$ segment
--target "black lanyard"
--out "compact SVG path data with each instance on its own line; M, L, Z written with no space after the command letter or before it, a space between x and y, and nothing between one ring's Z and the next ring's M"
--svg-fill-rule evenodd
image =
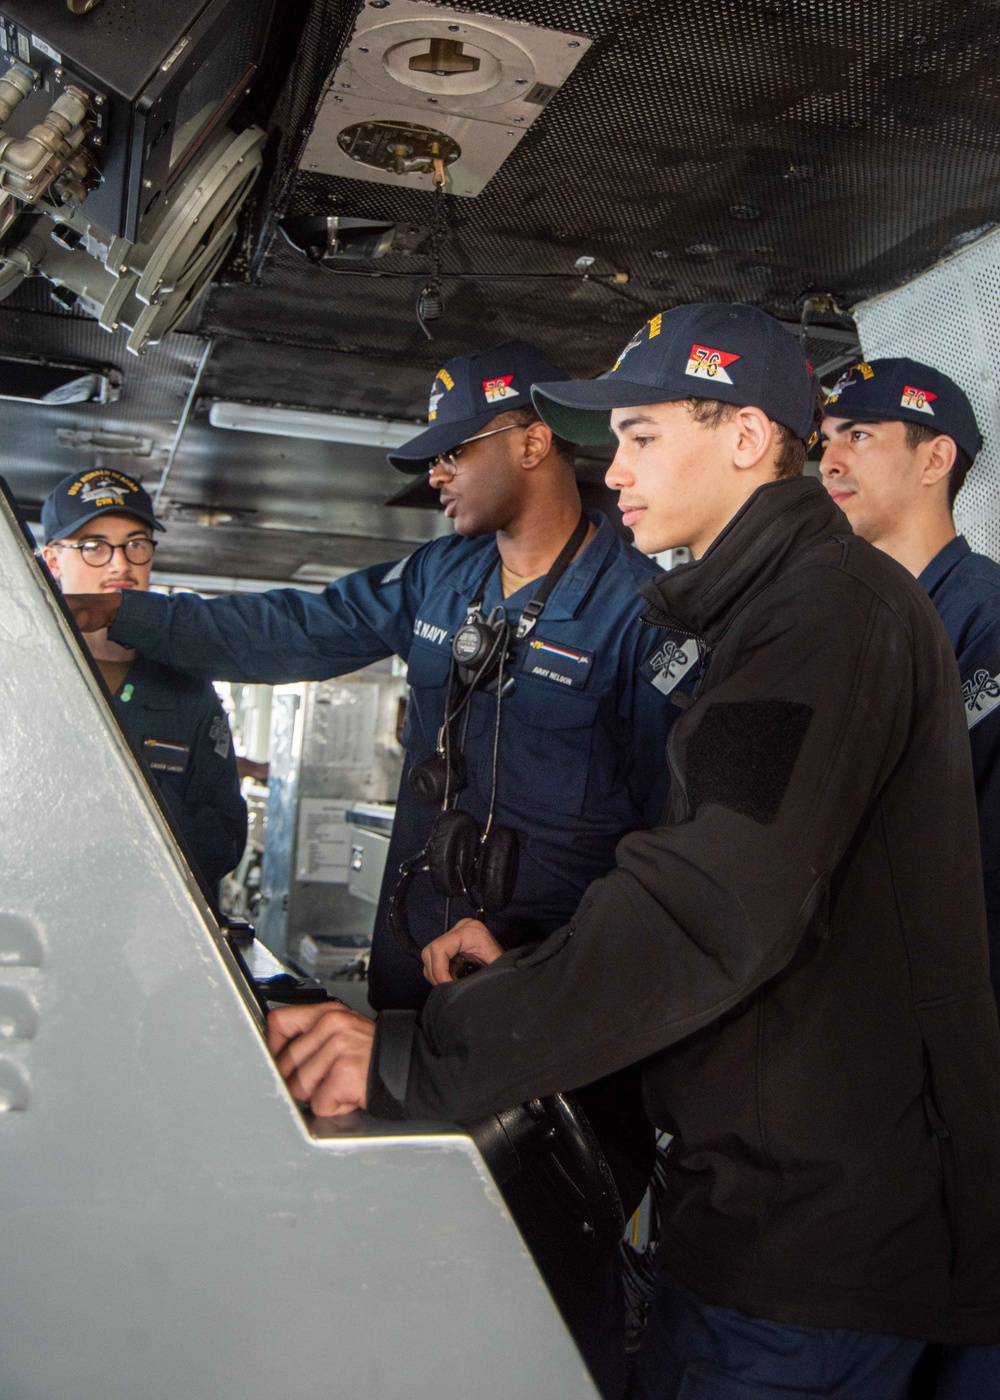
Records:
M582 512L573 532L543 578L537 591L522 610L515 632L517 642L528 636L533 629L549 597L567 569L586 537L589 527L589 519ZM488 582L501 560L499 554L497 559L491 562L468 609L470 614L480 610Z

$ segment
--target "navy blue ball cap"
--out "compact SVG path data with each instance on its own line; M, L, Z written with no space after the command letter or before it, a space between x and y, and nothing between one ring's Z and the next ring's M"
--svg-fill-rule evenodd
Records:
M841 419L868 423L897 421L917 423L949 437L973 460L982 447L983 441L971 403L961 388L947 374L909 358L881 358L855 363L843 374L826 400L825 415Z
M450 451L485 427L496 416L511 409L532 408L531 385L538 380L557 381L570 380L568 373L553 363L537 348L521 340L510 340L478 355L453 357L435 376L430 397L427 430L388 455L389 462L400 470L414 474L425 471L433 458Z
M152 500L140 483L122 472L100 468L92 468L65 477L45 500L42 509L43 538L45 543L68 536L87 523L105 514L127 514L158 530L165 528L155 517Z
M596 380L565 383L535 383L532 396L537 410L557 435L578 443L601 445L615 442L608 423L611 409L676 401L694 397L756 407L808 444L813 436L816 381L797 340L772 316L748 305L704 303L679 306L653 316L626 345L609 373Z

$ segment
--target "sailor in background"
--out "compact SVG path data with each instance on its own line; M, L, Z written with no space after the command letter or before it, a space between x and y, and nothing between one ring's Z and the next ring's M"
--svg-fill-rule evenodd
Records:
M601 516L584 513L574 472L574 451L541 421L529 397L532 381L569 378L535 347L512 340L478 355L454 357L433 378L427 429L389 457L395 466L413 474L428 473L457 532L433 541L403 560L355 572L317 595L290 589L211 600L126 593L100 603L114 641L199 676L268 683L326 679L395 654L407 660L410 695L404 738L406 758L373 938L368 997L376 1010L396 1014L421 1007L428 993L419 951L463 916L484 916L499 944L509 948L543 938L568 920L590 882L610 870L620 837L659 821L668 788L663 755L669 725L681 712L670 698L697 674L698 650L642 624L640 587L659 571ZM516 1214L557 1301L606 1396L619 1394L624 1384L624 1311L613 1259L597 1277L555 1224L559 1203L535 1196ZM652 1131L640 1108L637 1076L628 1071L584 1088L578 1096L610 1161L627 1215L640 1201L652 1164Z
M827 401L822 430L825 447L820 469L829 493L847 515L855 532L902 563L927 591L944 624L958 661L975 777L990 949L990 971L995 994L1000 1004L1000 566L986 555L974 552L955 528L952 507L983 442L972 407L962 389L946 374L910 359L896 358L857 363L846 372ZM966 1400L1000 1394L1000 1347L944 1349L937 1400Z
M246 841L247 821L228 722L211 683L178 673L108 639L105 629L86 634L86 642L115 702L118 719L145 758L190 853L213 898L218 880L237 865ZM138 482L122 472L94 469L66 477L45 500L42 513L45 562L65 593L100 594L148 591L156 542L152 533L165 527L154 517L152 500Z

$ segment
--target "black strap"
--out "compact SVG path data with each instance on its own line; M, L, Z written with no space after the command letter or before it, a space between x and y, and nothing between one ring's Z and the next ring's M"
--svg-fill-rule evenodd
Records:
M542 580L538 590L522 611L516 630L516 640L521 640L531 632L549 597L569 566L584 540L589 529L589 519L582 512L574 530ZM470 612L480 609L489 579L501 561L499 555L490 564L469 607Z

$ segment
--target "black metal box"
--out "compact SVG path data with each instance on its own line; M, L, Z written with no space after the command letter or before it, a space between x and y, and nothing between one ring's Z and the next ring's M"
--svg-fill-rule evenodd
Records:
M113 234L139 242L175 183L211 132L224 122L248 91L260 61L275 0L137 0L106 0L87 15L75 15L56 0L0 0L0 74L14 61L30 66L39 76L41 87L19 106L5 130L19 136L40 121L58 93L70 84L83 88L94 100L94 127L86 141L101 174L101 184L89 194L82 208L89 218Z

